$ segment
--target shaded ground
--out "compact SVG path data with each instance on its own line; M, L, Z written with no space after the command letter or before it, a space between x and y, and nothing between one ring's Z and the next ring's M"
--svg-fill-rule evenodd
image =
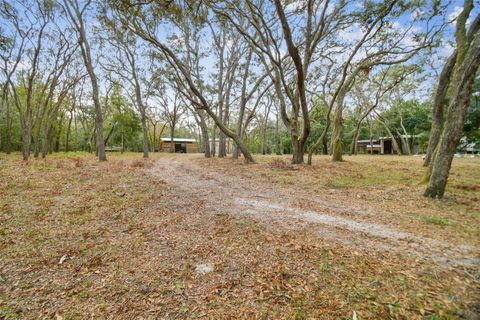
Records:
M421 174L420 159L385 157L374 163L367 157L348 158L346 163L332 164L325 158L317 157L313 168L290 166L280 158L258 157L260 163L246 166L240 162L187 156L155 155L152 161L135 160L136 155L111 157L108 163L99 163L91 156L70 154L22 165L18 156L0 157L0 318L39 319L139 318L150 319L198 318L351 319L354 311L359 319L428 319L475 318L479 310L479 272L477 262L479 243L480 162L476 159L463 159L455 162L448 200L440 201L424 200L416 183ZM202 264L214 266L214 272L202 274L195 270Z

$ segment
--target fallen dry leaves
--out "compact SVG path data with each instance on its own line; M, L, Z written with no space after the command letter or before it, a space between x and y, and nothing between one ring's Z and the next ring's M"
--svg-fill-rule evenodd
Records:
M177 187L151 175L148 171L156 160L138 160L137 156L112 156L107 163L98 163L91 155L53 156L44 161L32 161L26 166L18 157L0 155L0 318L11 319L173 319L194 318L219 319L352 319L355 310L356 319L437 319L474 318L479 309L479 277L475 270L449 270L392 252L354 250L350 247L321 241L313 229L270 229L255 219L207 210L204 197L179 193ZM331 164L322 160L312 168L298 166L298 170L271 164L271 158L250 166L226 160L184 159L199 162L205 169L204 175L214 180L216 171L233 176L242 175L259 184L266 183L288 190L302 190L298 198L320 197L350 200L362 204L383 199L380 208L392 199L391 210L376 218L422 234L434 229L440 239L451 235L454 241L468 240L477 244L478 217L471 212L479 207L470 198L478 196L478 190L460 189L440 204L420 200L412 191L418 190L409 176L418 171L392 156L385 165L408 169L391 178L391 191L386 187L388 182L363 181L369 174L362 163ZM434 213L448 217L448 226L426 224L422 218ZM463 184L459 177L470 179L467 166L455 171L454 183ZM197 265L206 263L214 265L214 271L203 275L195 271ZM395 208L404 208L396 217L396 222L392 222ZM469 180L468 185L475 185L478 181Z

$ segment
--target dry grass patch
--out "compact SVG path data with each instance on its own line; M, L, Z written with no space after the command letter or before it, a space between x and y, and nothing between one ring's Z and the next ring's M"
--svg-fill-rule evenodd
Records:
M480 192L476 187L480 178L480 158L454 159L445 199L440 201L428 199L422 196L425 186L420 184L424 171L421 157L403 156L372 156L364 155L345 157L345 162L333 163L329 156L317 156L313 158L313 166L303 165L295 165L295 170L284 170L289 167L290 156L265 156L257 155L255 159L257 163L246 166L240 160L234 161L215 159L197 159L202 165L229 175L251 179L263 185L281 189L291 194L304 208L317 209L319 201L355 207L363 214L354 216L356 219L387 224L403 230L430 237L455 241L459 243L467 242L480 245ZM433 216L448 217L449 224L443 225L428 223L428 218Z
M450 319L473 318L478 309L479 278L469 270L470 276L462 270L448 271L412 258L386 252L367 252L320 241L313 230L290 230L267 228L259 222L242 217L209 212L205 206L205 199L194 195L186 197L176 187L148 174L145 163L155 164L155 160L137 160L141 155L111 155L107 163L100 163L91 155L52 156L45 161L32 161L27 165L22 163L19 156L0 157L0 318L11 319L172 319L176 318L237 319L351 319L354 310L360 319ZM232 177L242 176L255 183L271 183L277 176L288 180L288 184L273 182L275 187L302 191L301 197L364 200L350 194L360 192L356 183L346 184L331 196L328 183L335 180L330 175L346 177L364 172L365 163L355 162L333 165L320 159L313 168L299 166L299 170L287 170L271 165L272 158L258 158L260 163L248 166L227 160L178 158L200 163L214 172L220 171L229 172ZM461 219L449 216L449 224L445 226L422 224L451 235L459 227ZM195 271L197 264L210 263L216 270L203 276ZM416 190L413 185L393 195L399 203L405 202L406 191ZM378 198L381 187L374 185L361 192L372 192L373 201ZM403 205L416 214L424 209L413 207L413 200ZM453 206L448 201L440 202L449 211ZM425 202L428 211L439 202ZM462 237L472 238L469 229ZM408 214L398 213L400 221ZM152 155L156 157L174 157L170 155ZM412 171L407 171L400 176L408 176ZM475 208L475 204L465 204L470 208ZM420 216L435 216L429 212ZM463 176L463 170L454 170Z

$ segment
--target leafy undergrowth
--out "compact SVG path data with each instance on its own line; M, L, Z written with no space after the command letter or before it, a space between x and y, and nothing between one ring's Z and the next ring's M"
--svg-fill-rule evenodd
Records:
M0 156L0 319L97 319L101 318L122 319L227 318L266 319L351 319L354 311L358 319L439 319L474 318L478 311L479 287L478 278L467 272L442 270L436 266L386 252L363 253L338 245L319 242L316 235L307 230L279 230L275 231L249 219L208 212L204 207L204 198L184 197L177 189L149 175L145 169L153 165L154 160L138 160L139 155L111 156L107 163L99 163L90 155L51 156L45 161L32 161L27 165L22 163L19 156ZM305 169L293 170L288 166L272 167L266 162L245 169L242 174L252 174L258 169L266 175L258 175L259 179L274 179L272 172L286 179L294 178L292 183L275 182L288 188L297 185L298 177L313 176ZM197 264L213 263L215 271L201 275L195 271ZM237 164L225 161L211 160L221 170L239 169ZM450 228L458 223L456 217L449 217L447 225L428 225L437 228Z

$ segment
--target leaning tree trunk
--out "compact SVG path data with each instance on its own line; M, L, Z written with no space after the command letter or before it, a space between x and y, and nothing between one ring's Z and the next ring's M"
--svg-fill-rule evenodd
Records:
M434 198L442 198L444 194L454 154L463 132L464 120L469 108L472 88L476 73L480 64L480 33L477 32L469 48L462 47L458 49L458 54L464 56L461 66L457 66L453 76L453 82L451 83L452 93L451 101L447 111L443 128L434 158L432 158L430 179L426 190L423 196Z
M435 154L435 151L439 141L442 130L444 119L443 117L447 94L450 87L449 85L452 77L453 71L457 62L457 50L455 50L453 54L449 57L440 74L432 111L432 126L428 145L426 155L425 154L424 166L429 166ZM480 15L477 15L474 21L470 23L470 28L466 36L466 42L471 43L480 26Z
M402 153L403 154L411 155L411 151L410 146L408 140L408 135L405 139L398 129L395 129L396 133L400 140L400 144L401 143L399 146ZM405 147L405 151L404 149L403 147ZM397 144L398 146L398 143Z
M378 114L378 121L383 125L389 136L392 140L392 143L394 151L399 155L402 155L402 150L399 145L395 137L385 121L384 122L384 118L382 121L382 117Z
M432 169L428 186L424 194L425 196L433 198L442 198L444 194L454 154L457 147L463 131L463 126L465 115L469 108L464 106L469 104L471 89L473 81L473 76L472 78L472 83L465 84L463 89L457 97L454 97L449 107L448 117L438 145L438 150L435 157L432 162Z
M386 128L389 135L392 140L393 149L396 151L397 155L403 155L402 150L397 140L393 134L387 126Z
M400 138L405 146L407 155L411 155L412 153L411 148L409 135L403 123L403 117L400 113L400 124L403 131L403 135L406 137L404 138L403 139L401 134L400 137ZM398 130L397 131L398 133ZM413 138L412 139L413 141Z
M203 102L206 107L204 109L207 113L213 120L219 128L222 133L223 133L231 139L232 139L235 144L237 145L244 156L245 160L245 162L249 163L253 163L255 161L254 160L250 152L243 142L240 137L233 132L229 130L226 126L219 118L207 105L206 101Z
M432 112L432 125L427 149L423 166L428 167L433 157L434 151L438 144L440 137L442 128L443 120L443 112L446 96L448 89L450 81L451 75L453 71L455 65L456 55L456 50L449 58L442 71L439 80L434 100Z
M249 73L250 64L253 54L253 50L249 50L242 79L242 86L240 103L238 121L236 130L236 134L241 138L243 138L242 131L242 127L244 119L245 111L247 100L246 96L247 94L246 90L247 88L247 80ZM237 146L235 144L232 159L238 159L239 155L239 151Z
M244 155L246 162L255 162L248 149L238 136L228 128L218 116L211 108L209 104L198 88L194 83L186 66L175 54L172 50L159 41L137 30L135 30L142 38L154 44L166 55L170 58L172 64L182 73L191 91L200 101L201 108L211 117L215 124L219 127L220 131L234 141Z
M80 10L78 6L64 2L66 10L74 24L79 35L78 42L81 50L81 54L91 82L92 88L92 98L95 109L96 146L96 151L99 161L106 161L107 159L105 151L105 146L103 138L103 115L99 97L99 90L98 81L94 70L92 57L91 56L91 48L86 34L84 17L82 16L84 12Z

